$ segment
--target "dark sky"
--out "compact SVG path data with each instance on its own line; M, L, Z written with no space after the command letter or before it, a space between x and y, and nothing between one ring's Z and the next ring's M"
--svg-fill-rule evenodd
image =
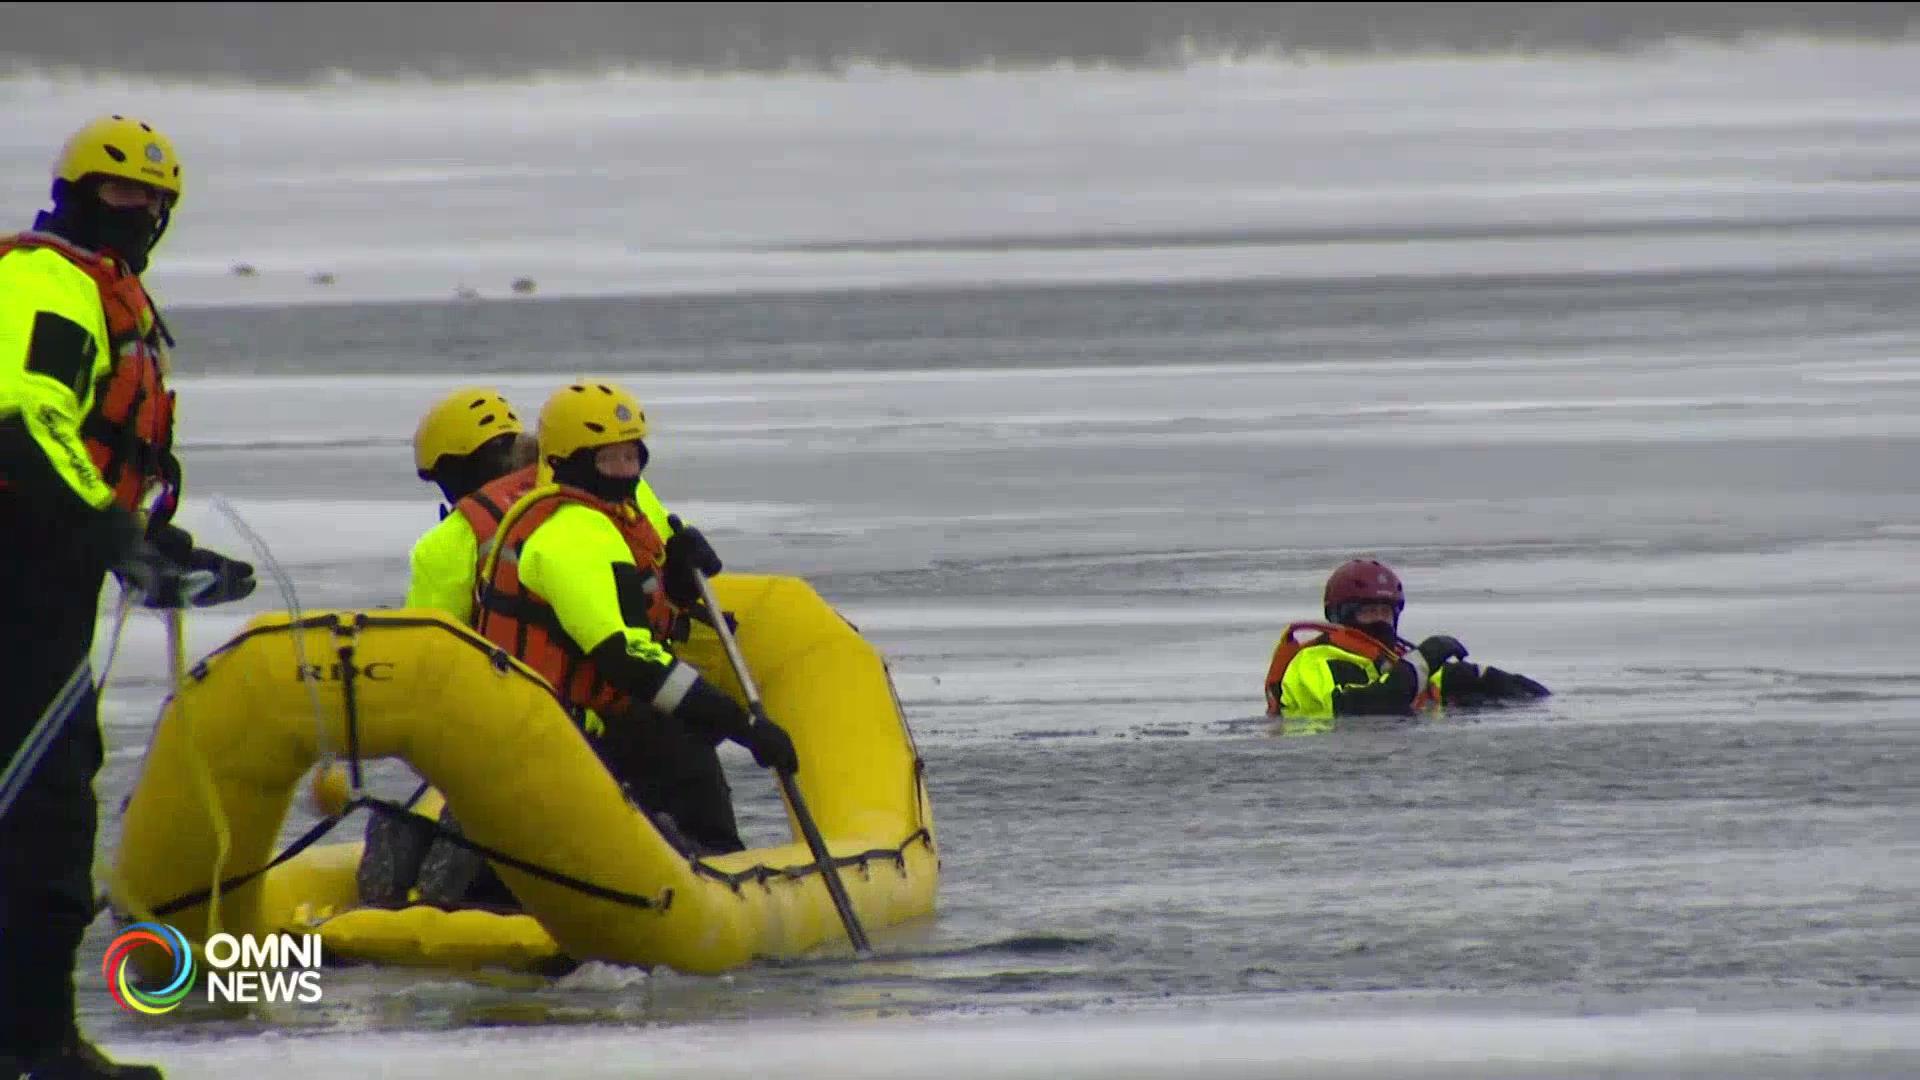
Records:
M1678 38L1733 40L1744 34L1788 32L1829 37L1893 38L1911 36L1920 24L1920 4L1773 3L1159 4L618 4L96 3L0 3L0 68L74 66L89 70L269 81L302 81L333 67L371 76L403 72L447 76L488 76L625 66L704 71L822 70L865 59L934 68L1074 62L1134 65L1163 62L1183 35L1217 51L1301 50L1339 53L1516 50L1547 52L1632 49Z

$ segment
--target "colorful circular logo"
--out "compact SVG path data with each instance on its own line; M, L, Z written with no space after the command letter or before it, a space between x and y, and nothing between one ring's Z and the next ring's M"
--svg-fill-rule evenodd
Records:
M166 924L142 922L132 925L109 944L104 957L102 971L109 990L116 1002L125 1009L150 1015L164 1014L178 1007L192 990L194 967L192 951L183 935ZM135 950L149 944L167 951L173 962L172 978L164 987L152 991L128 985L127 969L131 955Z

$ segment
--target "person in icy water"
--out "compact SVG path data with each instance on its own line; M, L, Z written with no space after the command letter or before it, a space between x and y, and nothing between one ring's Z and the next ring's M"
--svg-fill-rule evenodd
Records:
M1457 638L1443 634L1426 637L1417 646L1398 635L1399 621L1405 606L1405 589L1396 572L1376 559L1358 557L1337 568L1328 579L1323 595L1325 621L1289 624L1276 646L1264 684L1268 715L1280 718L1284 734L1311 734L1332 730L1340 718L1364 716L1407 716L1450 708L1481 706L1548 697L1549 689L1532 679L1496 668L1467 662L1468 650Z

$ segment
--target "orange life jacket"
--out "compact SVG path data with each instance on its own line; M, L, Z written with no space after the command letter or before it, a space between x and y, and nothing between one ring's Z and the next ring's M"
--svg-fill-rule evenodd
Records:
M606 681L580 646L567 634L550 604L522 584L518 572L518 558L528 538L566 503L579 503L604 514L618 526L641 573L655 576L647 613L648 629L664 642L672 632L676 613L659 579L665 556L665 545L644 514L630 504L613 504L575 488L562 487L523 510L497 542L503 546L490 579L479 584L476 602L477 631L538 672L572 706L589 708L603 715L615 714L629 704L627 695ZM483 492L515 477L517 472L482 488Z
M0 256L17 249L53 248L97 283L113 358L107 377L94 388L93 404L79 426L88 453L113 493L113 502L129 510L139 509L150 484L159 483L169 488L169 496L177 498L179 478L172 452L175 395L165 387L165 332L155 309L138 276L110 258L77 247L47 232L24 232L0 239Z
M495 533L507 510L538 485L538 465L529 465L499 477L464 497L454 506L454 510L465 518L476 536L480 564L483 569L490 552Z
M1281 687L1285 672L1297 655L1306 648L1321 645L1329 645L1366 658L1383 675L1410 649L1405 643L1385 644L1355 627L1319 622L1301 622L1288 625L1283 631L1274 652L1265 681L1267 716L1280 715ZM1417 692L1412 707L1417 711L1438 703L1438 696L1430 681ZM1304 641L1296 637L1301 631L1316 635Z

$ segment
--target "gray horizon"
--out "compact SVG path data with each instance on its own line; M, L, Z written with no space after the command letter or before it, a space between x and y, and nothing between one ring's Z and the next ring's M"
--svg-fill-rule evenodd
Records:
M1628 52L1677 41L1733 43L1769 35L1880 41L1910 39L1920 27L1920 3L1437 4L989 4L555 4L191 3L100 4L0 3L0 74L73 70L226 81L300 84L338 71L364 77L509 78L544 72L589 73L617 68L683 73L834 72L862 62L931 70L1068 65L1147 68L1175 66L1189 56L1366 55Z

